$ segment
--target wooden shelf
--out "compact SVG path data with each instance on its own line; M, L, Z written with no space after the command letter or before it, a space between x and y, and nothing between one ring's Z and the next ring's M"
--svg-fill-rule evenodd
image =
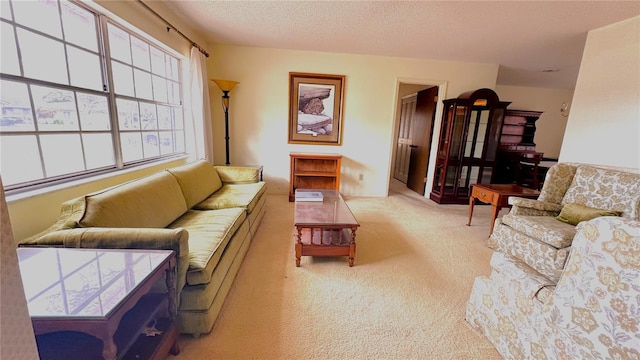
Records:
M123 318L113 339L118 348L118 359L165 359L168 354L173 351L172 347L179 335L177 325L170 319L159 315L167 306L167 298L165 294L150 294L143 297ZM43 360L102 359L102 341L88 334L72 331L60 331L36 336L40 358ZM148 324L155 321L155 328L163 334L151 337L141 334L141 330Z
M341 162L342 155L336 154L306 153L290 153L290 173L289 196L289 201L295 201L295 189L333 189L339 191L340 182Z

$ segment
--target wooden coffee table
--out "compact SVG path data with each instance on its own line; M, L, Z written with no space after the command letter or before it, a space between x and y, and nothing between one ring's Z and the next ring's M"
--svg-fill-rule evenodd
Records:
M469 219L466 225L470 226L473 213L475 198L484 203L491 204L492 208L492 215L489 234L493 232L494 224L499 212L503 207L508 206L508 198L512 196L527 198L537 198L540 193L539 191L512 184L472 184L472 189L469 204Z
M179 352L178 341L179 333L176 321L175 282L175 270L176 262L174 252L167 250L127 250L23 247L17 249L24 289L41 359L93 359L100 357L107 359L164 359L168 353L175 354ZM164 280L168 289L167 293L150 293L154 284Z
M295 245L296 267L300 266L301 256L349 256L349 266L353 266L356 248L356 230L360 226L338 191L334 190L322 190L314 189L308 191L320 191L323 195L323 202L295 202L294 225L296 229L295 237Z

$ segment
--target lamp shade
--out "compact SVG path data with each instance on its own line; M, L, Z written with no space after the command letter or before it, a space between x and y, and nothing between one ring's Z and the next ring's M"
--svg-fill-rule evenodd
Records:
M210 81L213 81L224 93L224 91L228 92L232 90L239 82L228 80L213 79Z

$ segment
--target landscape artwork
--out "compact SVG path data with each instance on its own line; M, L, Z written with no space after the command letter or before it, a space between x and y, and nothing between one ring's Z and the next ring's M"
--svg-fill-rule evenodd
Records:
M289 143L302 143L340 145L341 141L341 114L343 99L344 76L340 75L311 74L306 73L290 73L290 108L289 131Z

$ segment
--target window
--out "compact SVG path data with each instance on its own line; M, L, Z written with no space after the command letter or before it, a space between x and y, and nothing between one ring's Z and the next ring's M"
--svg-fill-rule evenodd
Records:
M0 169L6 190L28 189L34 186L43 186L97 173L112 171L185 153L185 140L179 59L155 44L80 3L62 0L12 1L0 1L1 49L0 74Z

